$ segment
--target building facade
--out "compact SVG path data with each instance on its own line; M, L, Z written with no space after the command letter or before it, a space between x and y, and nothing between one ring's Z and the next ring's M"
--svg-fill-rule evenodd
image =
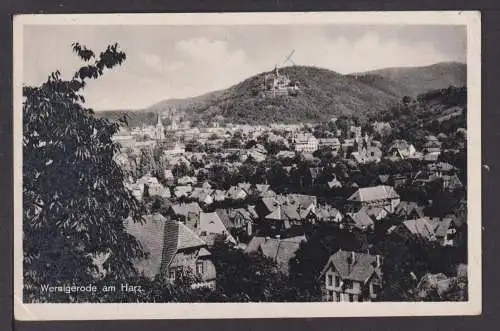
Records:
M319 279L322 290L322 300L332 302L360 302L373 301L380 297L382 286L381 256L377 255L373 255L351 251L345 251L339 250L329 258L320 275Z

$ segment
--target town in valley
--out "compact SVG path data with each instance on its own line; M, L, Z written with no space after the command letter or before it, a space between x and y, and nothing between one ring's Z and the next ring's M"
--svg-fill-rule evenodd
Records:
M440 56L448 42L451 55L458 54L466 33L463 27L398 26L394 28L365 26L343 28L317 25L301 28L273 27L273 33L260 38L267 27L244 27L229 29L196 27L129 27L126 34L111 27L72 27L91 39L109 35L121 42L93 50L76 41L60 47L83 62L72 77L56 71L40 83L27 79L23 88L23 300L30 303L47 302L312 302L337 303L437 301L469 301L468 160L468 113L479 109L468 109L467 66L464 55ZM194 91L191 97L166 99L149 107L94 109L86 105L87 98L117 104L120 98L149 103L148 93L159 85L158 91ZM26 28L33 44L41 37L51 39L63 27ZM245 37L281 60L256 60L262 54L240 43ZM25 73L45 74L31 58L37 52L25 52ZM401 46L396 68L379 45ZM381 53L373 64L353 68L371 54L364 47ZM41 46L46 63L66 55ZM157 34L166 44L145 40L139 30ZM315 40L330 55L314 54L308 41ZM293 49L284 44L273 51L266 37L278 44L294 39ZM460 41L435 37L443 30ZM351 63L341 56L343 51L357 57ZM402 42L391 30L409 33ZM90 285L95 286L96 291L70 290ZM156 57L146 52L163 45ZM233 77L231 70L237 71L248 62L253 62ZM318 34L338 46L332 49ZM423 66L419 54L430 54ZM331 66L327 56L340 56ZM429 45L435 45L435 53L427 52ZM344 65L343 74L333 70ZM134 88L133 97L125 88ZM384 32L390 42L383 43ZM216 55L229 54L221 60Z

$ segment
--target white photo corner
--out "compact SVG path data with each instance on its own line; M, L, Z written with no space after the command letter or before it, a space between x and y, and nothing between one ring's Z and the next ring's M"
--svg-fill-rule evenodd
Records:
M420 12L361 12L146 14L20 15L13 18L14 44L14 307L17 320L174 319L477 315L481 313L481 19L478 11Z

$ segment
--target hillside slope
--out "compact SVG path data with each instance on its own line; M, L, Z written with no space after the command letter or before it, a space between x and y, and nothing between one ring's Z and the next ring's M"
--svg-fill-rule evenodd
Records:
M229 88L211 100L204 100L204 104L186 109L188 116L208 120L219 114L231 122L242 123L258 123L326 120L333 116L348 115L357 115L364 118L368 113L385 110L401 97L370 85L350 76L346 76L326 69L302 66L293 66L281 69L281 73L288 75L290 79L299 85L300 90L297 96L286 96L266 97L261 95L265 72L259 74Z
M367 76L368 77L377 76L382 77L392 82L401 88L399 92L405 95L415 96L427 92L426 91L446 88L451 85L458 87L465 86L467 81L467 69L466 64L455 62L444 62L422 67L401 67L387 68L354 74L359 77Z

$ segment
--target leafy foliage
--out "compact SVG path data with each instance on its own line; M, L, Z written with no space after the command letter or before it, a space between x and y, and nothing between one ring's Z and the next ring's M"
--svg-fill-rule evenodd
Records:
M52 73L46 82L39 86L24 86L23 91L23 207L24 301L49 299L40 292L42 284L57 285L85 284L93 281L99 272L105 274L107 279L118 279L135 274L132 262L134 257L143 255L135 239L124 231L123 220L128 217L139 220L141 207L123 185L123 172L113 160L114 153L118 151L118 145L112 142L111 137L120 127L121 123L95 117L92 110L84 107L84 99L82 92L89 79L98 79L106 69L110 69L122 63L127 57L114 43L97 56L84 46L75 43L72 50L86 63L68 80L63 80L59 71ZM102 264L102 271L96 266L95 259L109 256ZM67 295L63 300L75 300Z
M286 276L280 272L274 261L257 253L246 254L239 250L228 247L219 240L212 251L217 270L217 280L218 288L225 296L225 301L236 302L264 302L297 301L297 294L293 288L289 287Z

